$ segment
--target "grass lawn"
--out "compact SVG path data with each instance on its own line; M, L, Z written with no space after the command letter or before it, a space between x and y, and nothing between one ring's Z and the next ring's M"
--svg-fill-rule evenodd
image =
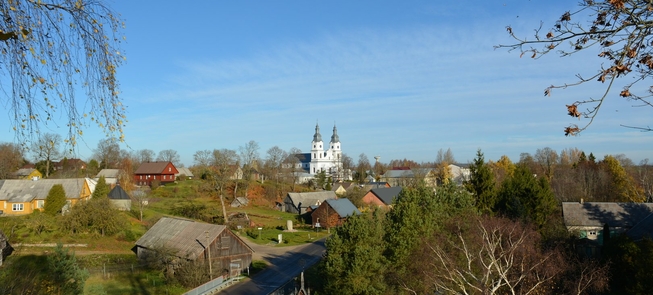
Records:
M326 230L317 231L302 230L298 230L294 232L285 232L281 229L265 227L260 231L261 235L259 238L259 231L256 229L251 229L244 231L241 236L244 236L256 244L277 244L277 246L290 246L311 243L316 241L329 235ZM282 234L282 243L278 245L278 235Z

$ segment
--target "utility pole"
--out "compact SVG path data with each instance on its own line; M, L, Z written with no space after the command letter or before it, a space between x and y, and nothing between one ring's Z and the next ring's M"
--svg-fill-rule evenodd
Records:
M205 231L206 239L207 241L206 248L208 256L209 271L210 279L211 281L212 279L212 266L210 248L210 243L209 238L208 231Z

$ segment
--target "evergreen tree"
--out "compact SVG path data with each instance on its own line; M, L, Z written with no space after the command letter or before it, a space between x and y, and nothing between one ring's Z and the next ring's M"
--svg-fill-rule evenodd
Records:
M384 274L387 267L387 262L383 256L384 244L382 243L384 231L382 226L383 214L378 208L372 215L355 215L349 218L343 226L337 228L332 236L326 242L327 251L322 264L323 277L325 281L325 294L384 294L387 286L384 278Z
M45 213L53 216L61 212L62 208L66 203L66 196L64 188L61 184L54 184L50 190L46 198L44 205L44 211Z
M465 183L465 187L476 197L476 206L480 212L487 213L492 212L495 206L496 201L495 184L494 176L488 165L484 161L484 155L479 148L473 163L470 166L470 179Z
M545 225L550 217L555 211L557 206L557 202L547 179L543 177L536 177L526 165L518 164L512 177L507 178L502 184L498 194L498 211L510 218L523 220L532 223L541 228Z
M393 267L387 272L393 286L409 286L414 290L424 290L423 283L412 272L416 270L411 266L416 262L410 260L411 254L419 248L421 243L425 237L431 236L437 231L441 230L441 225L453 215L475 214L473 197L467 191L451 183L438 189L437 193L431 188L421 186L404 188L399 195L392 210L387 213L385 221L386 234L384 238L387 244L385 255Z
M106 183L105 177L101 176L98 180L97 185L96 183L95 189L92 195L93 200L94 199L101 198L107 198L109 191L110 193L110 189L109 187Z
M80 268L75 257L74 253L69 253L69 250L63 248L62 244L59 243L52 254L48 255L47 259L49 271L51 277L48 283L51 287L49 294L83 294L85 282L89 275L87 271Z

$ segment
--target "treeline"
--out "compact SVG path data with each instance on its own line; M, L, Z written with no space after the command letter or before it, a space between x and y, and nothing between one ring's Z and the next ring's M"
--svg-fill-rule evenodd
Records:
M652 242L635 243L624 236L608 240L601 257L579 256L575 247L576 238L563 224L560 203L562 199L551 185L567 169L578 174L583 168L605 173L604 186L590 194L574 195L589 200L598 200L597 192L609 188L611 197L600 200L617 201L644 201L642 191L632 191L637 184L617 158L609 155L600 161L579 153L576 159L561 163L558 158L548 175L536 158L525 155L515 165L505 157L496 162L486 162L480 150L470 167L471 175L462 187L449 184L434 189L421 185L404 188L391 210L383 211L379 209L351 218L326 241L327 253L317 269L311 286L320 294L598 294L645 293L652 278L647 271L653 264L648 253L653 253Z

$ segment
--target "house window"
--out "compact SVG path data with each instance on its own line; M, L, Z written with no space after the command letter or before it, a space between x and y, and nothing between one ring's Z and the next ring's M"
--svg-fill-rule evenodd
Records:
M12 204L12 211L23 211L24 209L23 204Z
M139 175L139 179L142 180L142 175Z
M171 167L168 167L168 171L171 172Z
M221 246L220 244L221 249L226 250L224 249L229 249L229 244L230 246L231 241L229 236L222 236L221 239Z
M42 208L44 207L44 200L37 200L37 208L41 209Z
M591 236L596 236L597 234L597 232L595 231L589 231L588 235Z
M312 146L315 148L316 146L317 145Z

